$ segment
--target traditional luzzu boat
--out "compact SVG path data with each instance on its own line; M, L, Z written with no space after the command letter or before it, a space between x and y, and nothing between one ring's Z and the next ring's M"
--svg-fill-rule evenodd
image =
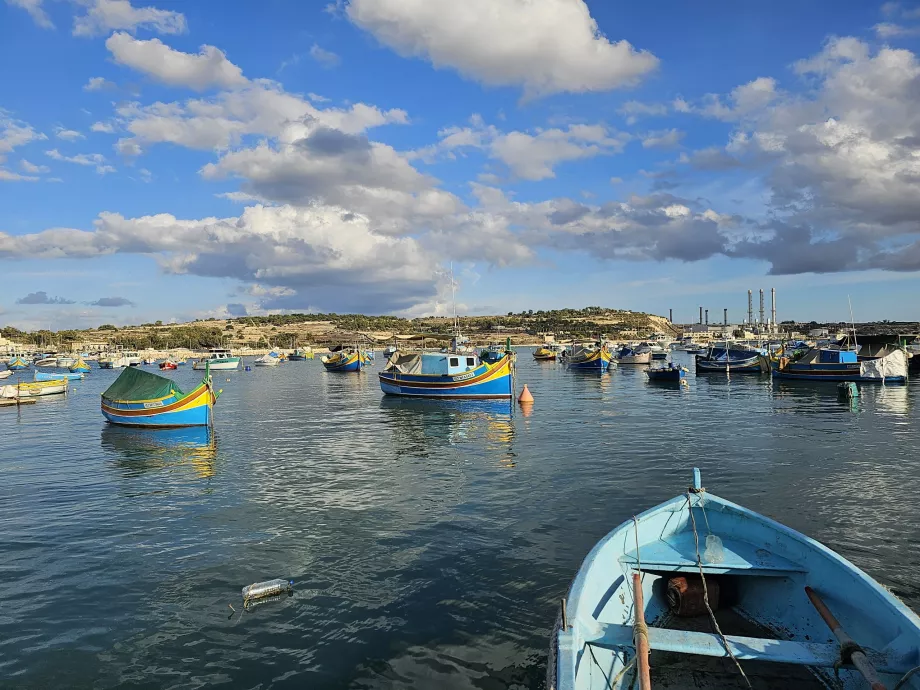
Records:
M113 424L138 427L165 427L210 426L213 422L213 406L222 391L213 388L210 372L206 369L206 376L195 389L186 395L174 381L139 368L129 367L124 370L110 387L101 395L101 410L104 417Z
M90 372L90 366L86 363L82 357L78 357L75 363L68 368L71 373L86 373Z
M696 469L692 486L684 493L625 522L601 540L588 555L571 586L552 637L547 683L550 690L616 690L630 688L765 688L920 689L920 619L884 587L832 550L807 536L734 503L705 492Z
M66 380L81 380L84 378L84 374L79 372L71 373L58 373L34 372L34 381L39 382L59 381L63 379Z
M602 372L612 366L612 357L611 353L605 344L599 344L587 343L577 344L573 343L572 348L572 354L565 358L569 368L583 370L590 370Z
M239 356L233 356L230 350L222 348L211 348L206 355L193 364L193 370L236 370L239 368L241 359Z
M327 356L322 357L321 361L326 370L332 372L360 372L370 361L365 352L357 348L341 348Z
M858 356L855 351L826 348L814 348L797 358L791 358L781 355L772 362L774 378L790 380L833 381L838 382L845 381L892 384L906 382L908 374L908 361L906 352L900 348L880 351L876 356L866 357Z
M475 352L457 352L452 350L447 352L396 353L389 361L385 369L378 374L381 388L385 395L452 399L512 399L514 392L514 354L508 351L496 362L483 362Z
M729 347L710 347L705 354L696 356L696 373L733 373L766 374L770 372L769 360L761 352L754 350L737 349Z
M68 381L60 376L52 380L47 381L21 382L0 387L0 398L18 398L37 397L53 395L66 394Z
M671 363L671 365L651 368L646 370L649 381L660 382L678 382L685 377L688 370L681 366Z
M27 369L29 366L28 362L22 357L18 355L11 358L7 363L7 367L11 370L20 370Z
M557 343L547 343L533 351L533 356L536 361L555 361L561 354L565 347Z

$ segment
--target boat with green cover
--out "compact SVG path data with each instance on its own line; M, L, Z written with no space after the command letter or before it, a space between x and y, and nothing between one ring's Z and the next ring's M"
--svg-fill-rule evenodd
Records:
M213 406L222 391L214 391L209 370L200 384L191 393L185 394L173 380L138 368L131 367L125 369L112 385L102 394L101 407L102 413L110 423L127 426L162 427L208 426L213 422Z

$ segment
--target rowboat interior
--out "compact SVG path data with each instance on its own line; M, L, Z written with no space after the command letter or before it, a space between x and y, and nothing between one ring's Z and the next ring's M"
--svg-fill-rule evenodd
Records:
M675 688L867 688L871 685L854 665L862 662L855 652L841 661L841 644L821 608L836 618L835 622L858 646L873 667L881 688L892 688L920 662L920 619L881 585L837 554L808 537L745 508L705 492L697 483L687 493L629 520L600 541L587 558L564 602L550 663L550 687L560 689L639 688L639 638L646 625L651 688ZM920 688L919 670L899 687ZM634 596L634 577L638 573L642 597ZM637 618L636 601L640 602L642 618Z

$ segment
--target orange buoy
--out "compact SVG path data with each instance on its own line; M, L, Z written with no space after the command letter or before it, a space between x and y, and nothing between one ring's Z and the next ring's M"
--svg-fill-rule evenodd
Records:
M534 399L528 388L529 387L525 384L521 393L518 399L518 403L533 403Z

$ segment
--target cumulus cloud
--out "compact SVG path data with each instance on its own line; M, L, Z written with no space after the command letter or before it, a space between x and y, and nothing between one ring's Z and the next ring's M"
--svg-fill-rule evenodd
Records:
M244 86L248 83L240 68L228 60L223 52L214 46L203 45L197 55L174 50L157 39L143 40L137 39L124 32L116 32L106 40L106 46L116 63L127 66L167 85L186 87L198 91L213 87L222 88L236 88Z
M668 108L665 104L657 103L644 103L637 101L628 101L619 108L617 112L625 117L627 124L632 125L636 123L641 117L647 117L662 116L668 114Z
M45 11L42 7L43 0L6 0L8 4L25 10L31 17L37 26L47 29L53 29L54 25Z
M39 180L41 178L31 175L23 175L9 170L2 167L0 167L0 181L15 182L19 182L23 181L28 182L34 182Z
M83 88L86 91L99 91L111 89L115 87L114 83L102 77L91 77Z
M681 142L686 133L673 127L672 129L650 132L642 137L642 144L643 148L674 148Z
M123 297L116 296L114 297L101 297L95 301L88 303L92 306L111 308L129 306L134 307L135 303Z
M96 122L91 125L90 130L97 133L106 133L110 134L115 132L114 127L111 123L103 122Z
M20 167L26 172L33 175L37 174L46 173L50 172L50 168L46 166L38 165L32 163L26 159L22 159L20 162Z
M603 91L635 84L658 66L658 58L646 51L638 51L625 40L611 42L601 33L583 0L425 0L351 0L344 8L348 19L403 56L417 56L428 60L437 68L453 68L465 76L488 85L501 86L521 86L529 97L555 93Z
M114 30L121 30L133 33L138 28L144 28L162 34L180 34L186 31L187 27L184 15L178 12L148 7L134 8L128 0L91 0L84 15L74 17L73 36L91 37L102 35Z
M15 303L26 305L59 305L74 304L75 302L62 297L51 297L44 291L37 291L39 292L30 293L23 297L17 299Z
M329 68L338 66L341 62L341 58L335 53L324 49L314 43L309 52L310 57L315 61L324 67Z
M47 139L46 135L36 131L27 123L12 118L8 112L0 108L0 163L5 155L11 152L16 148L37 140L43 140Z
M94 166L97 173L103 175L117 171L114 167L106 163L105 157L101 154L96 153L84 154L78 154L74 156L66 156L62 154L56 149L46 150L45 154L54 160L72 163L84 166Z
M54 127L55 136L60 139L67 141L74 141L85 138L83 134L75 130L67 129L61 126Z

